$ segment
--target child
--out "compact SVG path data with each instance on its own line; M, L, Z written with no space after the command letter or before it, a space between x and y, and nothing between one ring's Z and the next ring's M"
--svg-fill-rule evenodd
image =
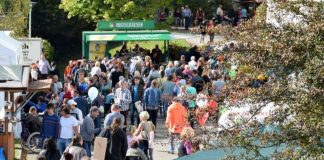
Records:
M135 127L137 126L128 126L127 132L127 136L128 148L129 149L131 145L131 141L133 140L137 140L137 138L138 137L134 136L134 134L137 128Z
M186 155L190 155L192 152L192 139L194 135L194 130L190 127L184 127L180 135L181 141L181 142L178 149L178 157L182 157Z
M148 159L151 160L153 160L153 151L154 145L155 129L155 125L150 121L148 121L148 123L150 127L151 131L150 129L149 136L149 147L148 151L149 151L148 155Z

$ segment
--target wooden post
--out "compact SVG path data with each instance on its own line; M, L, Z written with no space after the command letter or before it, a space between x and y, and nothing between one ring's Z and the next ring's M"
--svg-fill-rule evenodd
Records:
M3 148L4 146L5 155L8 160L13 160L14 158L14 134L12 129L10 134L8 131L9 129L9 124L10 120L7 116L9 115L6 113L10 112L11 113L11 117L13 117L13 113L8 109L8 105L6 103L4 107L5 112L4 127L5 132L4 133L0 139L1 139L0 144ZM9 93L7 92L5 92L5 101L9 102ZM13 99L13 94L12 92L12 97L10 94L10 98ZM13 108L12 106L11 108Z

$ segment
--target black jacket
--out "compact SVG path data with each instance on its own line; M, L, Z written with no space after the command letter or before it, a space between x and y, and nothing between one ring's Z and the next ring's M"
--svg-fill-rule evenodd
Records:
M112 129L105 129L100 133L100 137L104 137L107 138L107 146L106 151L105 160L121 160L125 159L128 147L127 138L126 134L122 129L118 128L113 134L111 130Z

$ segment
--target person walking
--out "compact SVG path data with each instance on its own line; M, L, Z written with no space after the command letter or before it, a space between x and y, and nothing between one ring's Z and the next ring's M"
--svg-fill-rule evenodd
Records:
M61 160L66 160L66 155L68 154L72 155L73 159L74 160L80 160L87 155L85 150L86 149L82 148L83 142L83 140L81 136L79 135L77 135L73 137L71 143L66 149L64 152L64 153L61 158Z
M210 20L207 27L208 34L210 38L210 41L208 42L214 42L215 32L215 25L213 20Z
M43 139L44 140L51 137L56 140L59 136L60 123L60 119L59 116L54 113L54 105L53 103L49 103L46 108L45 114L44 114L41 127L41 135Z
M94 106L90 108L90 113L85 117L83 122L81 126L80 133L83 139L83 147L86 151L88 157L91 157L91 145L94 138L94 135L99 132L100 132L100 128L95 128L94 121L94 119L98 117L99 113L99 111L98 107Z
M111 125L107 128L106 128L101 132L99 136L102 137L108 138L105 157L105 160L121 160L125 159L128 147L127 138L126 133L120 128L122 124L122 122L121 118L114 118L113 121L112 125Z
M69 145L74 135L78 134L78 122L76 118L70 114L70 109L69 109L65 107L65 108L62 109L61 114L62 117L60 119L60 135L57 144L58 145L57 147L61 154L62 154Z
M135 106L135 104L137 101L141 101L143 99L144 91L144 87L140 82L141 77L135 76L134 79L133 84L132 84L130 89L132 98L131 109L131 125L134 125L135 119L136 117L137 122L137 126L140 123L139 118L139 114ZM137 114L135 118L135 113Z
M132 98L130 90L126 87L128 87L128 83L124 80L120 82L120 88L116 89L116 93L115 96L116 96L115 100L116 104L120 106L121 110L120 113L124 115L124 120L125 118L124 125L125 126L127 125L127 121L126 119L128 115L128 111L130 107L129 106L132 101Z
M150 116L150 120L154 123L152 124L156 125L158 110L160 106L160 104L162 100L162 93L160 89L158 87L158 82L155 80L153 80L151 85L150 88L147 88L144 93L143 104L145 106L146 110L149 114Z
M175 149L174 142L175 137L179 135L182 131L184 127L188 126L187 111L182 105L180 102L182 101L177 97L176 97L172 99L172 104L169 106L166 120L165 125L166 123L166 128L168 128L170 136L170 140L169 142L170 144L169 153L174 154Z
M149 143L149 134L151 130L151 127L148 121L148 120L150 117L148 112L146 111L144 111L140 113L140 118L141 122L134 134L134 136L137 136L139 141L139 148L144 152L146 156L148 155Z
M112 125L114 119L116 118L120 118L120 119L122 123L123 124L119 127L123 128L125 126L123 125L125 120L123 115L120 112L120 107L116 104L112 104L111 109L111 113L107 114L106 118L105 116L104 124L104 128L107 128Z

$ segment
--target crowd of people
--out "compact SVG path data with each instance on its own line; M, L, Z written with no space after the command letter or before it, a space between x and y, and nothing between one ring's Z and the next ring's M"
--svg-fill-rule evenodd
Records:
M203 50L195 46L184 52L175 54L180 56L170 57L170 61L164 61L162 52L157 45L150 53L142 53L147 50L142 48L138 45L129 52L126 45L113 57L105 57L95 61L90 61L83 57L78 60L70 60L64 71L60 72L54 62L49 63L43 53L39 62L32 64L31 76L34 81L52 78L51 88L46 92L39 94L27 103L24 109L26 122L39 124L38 128L28 128L32 131L40 130L45 144L37 159L77 159L85 159L93 156L91 150L95 137L107 137L106 159L117 160L137 157L142 160L153 159L154 149L154 140L156 129L158 125L157 121L158 117L165 117L165 125L169 132L169 153L173 154L177 152L179 157L187 155L200 149L193 144L194 128L205 124L209 116L217 115L217 104L222 101L222 92L234 74L237 68L224 65L229 63L235 67L235 61L230 57L215 53L213 46L209 45ZM187 30L192 14L187 5L180 13L180 9L175 10L176 24L180 24L183 16ZM217 10L217 17L208 24L213 26L215 21L220 24L225 18L221 5ZM196 18L197 23L203 24L205 20L204 12L201 8L197 11ZM253 81L252 86L259 86L267 80L262 76ZM90 99L89 94L90 88L95 88L99 93L95 99ZM129 54L133 53L131 59L123 59L124 56ZM42 113L42 122L37 120L38 113ZM175 141L180 138L179 147L175 147ZM235 45L231 44L227 49L233 49ZM25 123L25 127L35 126ZM22 136L26 133L23 128Z

